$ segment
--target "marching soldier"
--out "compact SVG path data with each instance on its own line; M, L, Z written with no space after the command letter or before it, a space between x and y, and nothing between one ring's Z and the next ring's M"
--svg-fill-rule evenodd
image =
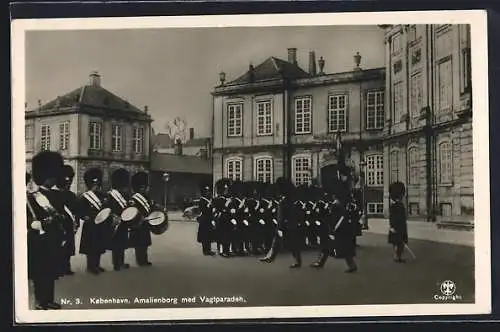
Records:
M84 174L84 181L88 190L79 197L79 203L78 214L83 221L79 252L87 256L87 271L92 274L97 275L105 271L100 264L102 254L104 254L110 238L110 231L109 224L105 222L97 224L95 219L101 210L106 207L105 195L101 191L103 173L100 169L94 168L90 168Z
M115 220L112 226L109 248L112 252L112 261L115 272L123 269L127 269L131 266L125 263L125 251L128 247L129 237L129 228L120 222L121 214L128 206L129 200L130 200L129 193L127 192L130 180L130 174L126 169L121 168L114 171L111 175L111 185L112 189L107 193L107 201Z
M255 211L258 207L258 202L255 198L255 183L249 182L245 184L245 196L242 217L242 234L244 250L247 253L252 253L254 246L253 242L254 238L254 228L253 230L255 219Z
M394 261L398 263L402 263L406 261L402 257L405 247L408 242L407 219L406 210L402 202L405 192L405 185L401 182L395 182L390 185L389 192L391 201L391 205L389 211L389 215L390 229L388 237L388 242L393 245L394 253Z
M50 190L57 182L63 167L63 158L58 152L44 151L34 156L32 163L33 181L38 185L38 191L27 192L28 272L28 277L33 283L36 310L60 309L61 305L54 301L55 280L60 276L60 262L56 258L60 253L64 238L64 230L63 225L65 216L57 209L61 202L56 201L57 196ZM28 173L25 181L30 182Z
M253 241L252 240L253 254L258 256L264 252L266 231L269 229L269 225L272 221L269 214L270 204L269 206L270 201L265 200L265 196L266 188L269 184L260 182L262 183L256 183L255 190L255 198L259 204L254 209L255 216L254 220Z
M155 208L159 208L157 204L149 198L149 181L148 174L141 171L133 175L131 179L132 188L134 192L132 196L132 201L139 210L141 214L145 219ZM143 267L152 265L148 258L148 247L152 245L152 241L148 223L144 221L139 224L139 226L132 228L130 232L130 246L134 248L135 250L136 261L139 266Z
M363 217L364 213L363 210L362 193L361 189L357 188L353 190L351 197L352 214L351 217L355 226L356 237L362 236L363 224ZM359 247L359 246L356 241L356 246Z
M64 207L64 210L67 217L65 220L65 244L62 251L62 275L73 275L74 273L71 268L71 257L75 255L75 235L80 226L80 220L77 215L78 209L78 200L76 194L70 190L75 174L73 168L69 165L64 165L57 187L59 188Z
M205 256L214 256L215 254L211 249L211 244L213 240L214 236L214 215L212 211L211 189L209 185L203 183L201 190L201 195L199 203L200 213L198 217L198 227L197 240L202 246L202 251Z
M242 198L243 187L243 183L240 181L234 181L230 188L230 196L227 207L230 213L230 235L231 249L233 254L239 256L244 256L243 247L243 241L242 237L243 227L244 227L243 222L244 202Z
M228 227L229 220L228 219L228 213L226 205L228 202L227 194L228 186L228 179L220 179L215 184L217 196L213 200L213 212L215 216L216 228L215 232L216 232L217 247L219 254L223 257L230 257L230 227Z
M271 248L274 234L276 234L277 220L277 210L278 202L272 191L274 186L271 184L267 184L265 187L265 192L261 202L265 209L265 215L264 219L266 223L263 231L262 236L263 246L264 252L268 252Z

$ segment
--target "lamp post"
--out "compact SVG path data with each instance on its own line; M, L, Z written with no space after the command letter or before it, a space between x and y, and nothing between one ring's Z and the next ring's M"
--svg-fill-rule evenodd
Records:
M170 179L170 174L165 172L162 176L163 177L164 185L164 208L168 207L167 206L168 198L168 183Z
M365 160L361 160L360 163L360 179L362 187L362 196L363 216L363 230L367 230L369 229L368 222L367 205L366 198L366 168L367 164Z

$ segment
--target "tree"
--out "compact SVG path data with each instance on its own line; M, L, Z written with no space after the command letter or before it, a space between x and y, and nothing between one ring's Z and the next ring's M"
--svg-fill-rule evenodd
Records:
M187 130L187 123L185 119L184 118L176 117L171 121L167 121L165 128L167 133L173 141L177 141L179 138L183 144L186 142L188 137Z

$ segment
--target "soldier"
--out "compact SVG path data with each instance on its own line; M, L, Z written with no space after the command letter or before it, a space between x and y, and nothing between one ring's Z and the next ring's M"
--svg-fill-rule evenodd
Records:
M269 213L270 205L270 201L265 199L266 188L269 184L260 182L261 183L256 183L255 187L254 196L258 203L254 210L255 215L254 222L253 238L252 242L253 252L254 255L259 255L265 252L265 240L266 232L269 228L269 226L272 222L272 217L271 219Z
M265 208L264 218L265 224L262 233L263 251L267 252L271 249L273 238L276 233L277 219L277 210L278 202L274 196L273 191L274 186L271 184L266 184L262 191L264 191L263 196L261 200L261 205Z
M33 283L36 310L60 309L61 305L54 301L55 280L60 276L60 261L53 259L60 254L64 239L64 229L63 225L65 216L55 208L62 203L56 201L57 196L50 190L57 182L63 167L63 158L58 152L44 151L34 156L32 163L33 180L38 185L38 191L27 192L27 223L28 255L28 277ZM25 178L29 182L29 174Z
M251 254L254 247L253 244L254 237L254 233L255 211L258 206L258 202L255 198L255 187L256 183L252 182L247 182L244 186L244 203L242 217L242 236L244 249L245 253Z
M229 217L230 236L231 250L234 255L240 256L244 256L243 247L243 241L242 234L244 225L243 224L243 216L244 208L243 193L244 187L241 181L238 180L233 182L230 188L230 198L227 207L229 211L230 216Z
M211 249L211 244L214 238L214 219L214 215L212 211L211 189L209 185L205 183L202 183L201 188L201 195L199 203L200 213L197 219L198 223L198 227L197 240L202 246L202 251L203 255L208 256L213 256L216 254Z
M388 242L393 245L394 255L394 261L398 263L404 263L405 261L402 257L405 247L408 242L407 219L406 210L402 202L405 192L405 185L401 182L395 182L390 185L389 192L391 201L391 205L389 211L389 215L390 229L388 237Z
M101 190L103 173L100 169L94 168L90 168L84 174L84 181L88 190L79 197L78 208L78 214L83 221L79 252L87 256L87 271L92 274L97 275L105 271L100 264L102 254L104 254L110 238L110 231L109 224L105 222L97 224L95 219L99 212L105 208L107 203L104 194Z
M217 247L219 254L223 257L230 257L230 241L229 234L230 227L228 227L229 220L228 219L228 212L226 206L228 199L227 195L229 181L226 179L220 179L215 184L217 196L213 200L213 212L215 216L215 224L216 222L215 230L216 234L215 235L217 242Z
M147 173L140 171L132 176L131 181L132 189L134 193L132 196L132 203L137 207L144 218L148 216L153 210L160 207L153 201L149 197L149 178ZM147 222L141 222L138 226L131 229L130 234L130 246L134 248L137 265L143 267L152 265L148 258L148 247L152 245L151 233Z
M129 241L129 228L120 222L121 220L121 214L128 206L130 198L128 191L130 180L130 174L125 168L120 168L111 173L111 185L112 189L107 193L107 198L110 208L115 219L111 233L111 237L108 249L112 250L112 262L115 272L123 269L127 269L131 266L125 263L125 251L128 247Z
M78 200L76 194L70 190L75 174L73 168L69 165L64 165L62 172L57 185L60 191L64 206L64 210L67 217L65 220L65 244L62 251L62 275L73 275L74 273L71 268L71 257L75 255L75 235L80 226L80 220L77 215L78 209Z
M362 190L358 188L353 189L351 196L351 202L350 202L352 209L351 208L352 213L351 217L355 227L356 237L362 236L363 224L363 214L364 216L363 207L363 197ZM355 246L360 247L357 241Z

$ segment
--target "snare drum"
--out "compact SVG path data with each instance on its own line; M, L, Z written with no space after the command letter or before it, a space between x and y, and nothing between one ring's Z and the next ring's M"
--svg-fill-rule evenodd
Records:
M152 211L146 219L148 223L149 228L151 232L152 233L156 235L160 235L166 232L168 229L169 224L168 223L168 218L166 214L164 212L160 211Z
M122 211L121 215L121 219L124 224L125 225L129 228L136 228L141 225L142 221L142 217L139 211L136 207L128 207Z
M109 208L104 208L97 214L94 220L95 224L98 225L102 224L108 220L111 214L111 209Z

